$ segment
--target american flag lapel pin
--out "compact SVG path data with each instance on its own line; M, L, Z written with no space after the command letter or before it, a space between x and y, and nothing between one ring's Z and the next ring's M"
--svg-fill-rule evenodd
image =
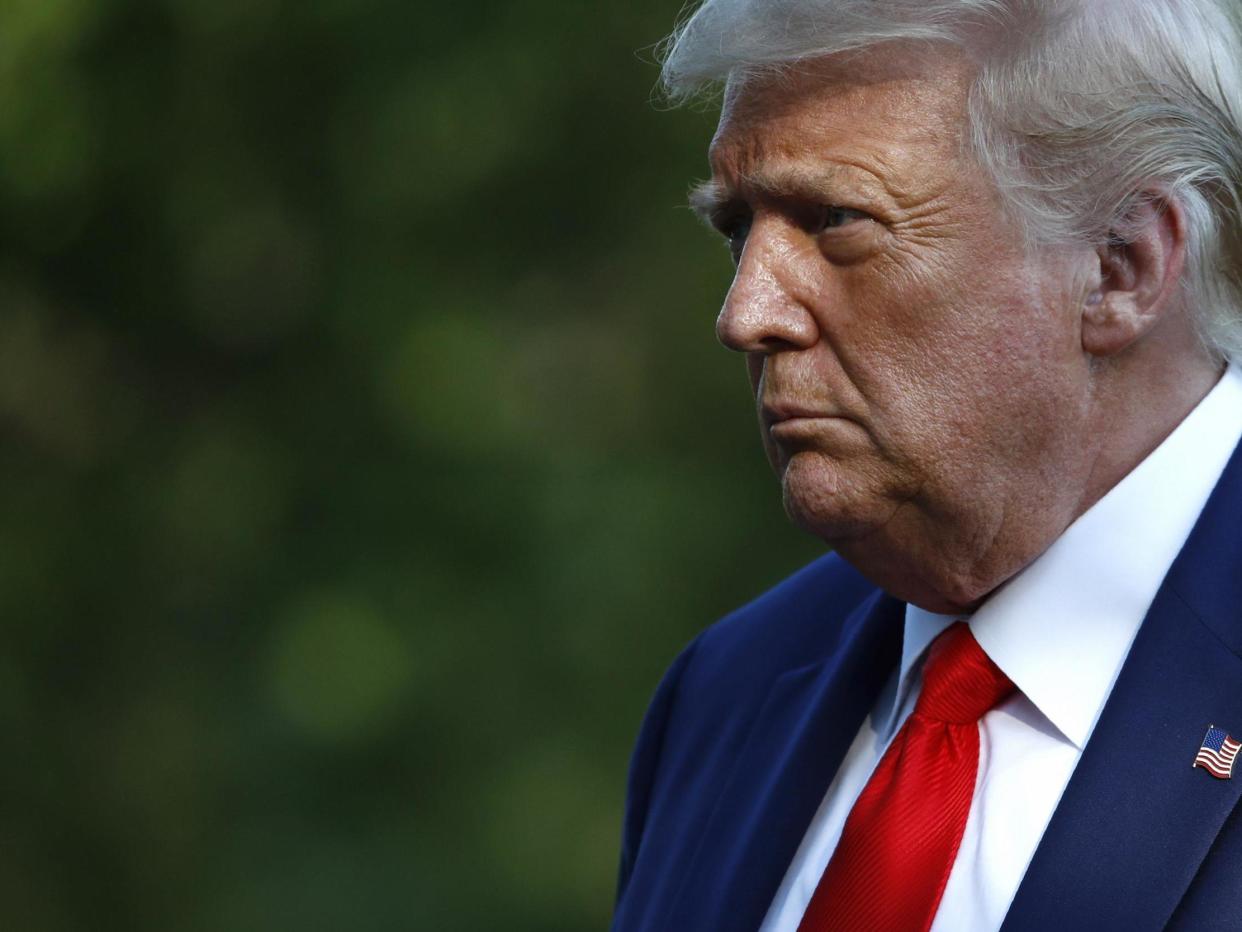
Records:
M1223 730L1214 725L1210 725L1197 753L1192 767L1202 767L1217 779L1231 779L1235 760L1242 746L1242 742L1234 739Z

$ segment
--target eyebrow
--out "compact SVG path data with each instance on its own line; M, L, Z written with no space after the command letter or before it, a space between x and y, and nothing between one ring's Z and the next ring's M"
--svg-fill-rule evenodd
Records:
M695 214L706 224L718 230L721 228L738 199L729 194L724 185L715 179L705 181L694 183L688 194L688 204Z

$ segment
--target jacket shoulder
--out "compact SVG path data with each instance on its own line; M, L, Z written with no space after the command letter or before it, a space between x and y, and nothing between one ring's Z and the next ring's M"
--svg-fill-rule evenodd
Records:
M833 653L840 642L844 623L858 606L876 592L877 588L837 555L830 553L816 560L750 602L713 624L696 639L694 669L701 674L714 670L763 682L789 669L811 664Z
M643 927L640 915L663 894L692 848L773 682L784 672L821 661L836 651L846 634L845 623L862 603L876 593L876 588L833 553L820 558L703 631L673 662L650 704L631 759L618 886L617 928ZM647 868L637 871L642 894L627 896L641 859Z

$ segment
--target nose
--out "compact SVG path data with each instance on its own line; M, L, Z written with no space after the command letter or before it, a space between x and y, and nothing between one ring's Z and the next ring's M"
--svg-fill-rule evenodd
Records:
M799 247L779 230L755 221L741 255L735 277L716 321L717 338L726 347L741 352L770 354L785 350L810 348L818 339L818 327L814 316L800 297L798 283L806 273L807 257L799 255Z

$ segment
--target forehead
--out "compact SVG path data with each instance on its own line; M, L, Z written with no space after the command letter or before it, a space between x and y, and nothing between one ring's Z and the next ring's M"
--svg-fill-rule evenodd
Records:
M742 187L750 176L811 168L835 170L836 175L881 187L896 200L916 196L955 170L965 125L966 103L973 69L964 59L947 54L934 59L913 59L890 46L866 52L818 59L782 72L730 80L710 153L714 176L730 187Z

